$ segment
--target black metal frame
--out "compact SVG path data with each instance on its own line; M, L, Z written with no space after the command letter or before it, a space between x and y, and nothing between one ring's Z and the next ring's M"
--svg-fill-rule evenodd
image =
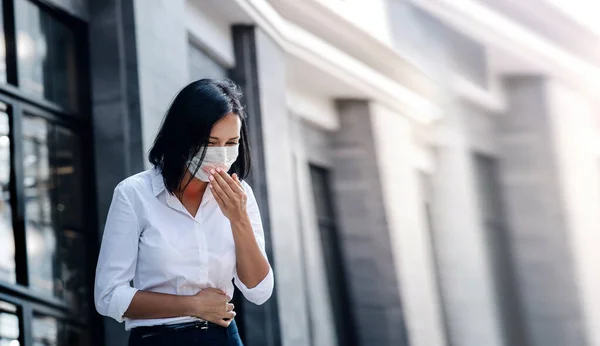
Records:
M87 312L84 322L80 317L71 315L67 304L60 299L35 292L29 287L28 266L25 229L25 197L23 155L23 137L22 122L26 113L46 120L51 124L67 128L80 136L83 145L82 153L93 153L93 146L89 82L89 58L87 42L87 24L61 10L46 0L27 0L72 29L75 36L78 73L78 100L79 110L75 113L53 102L30 95L18 89L18 68L15 17L15 0L2 0L6 56L7 84L0 84L0 101L6 104L9 118L10 158L11 169L10 174L10 187L13 229L15 243L16 285L0 281L0 300L16 305L20 328L19 343L28 346L33 344L32 321L36 313L54 317L76 327L86 327L86 321L93 321L94 314ZM86 197L86 206L83 217L85 222L84 229L93 231L97 228L95 208L95 190L93 186L94 176L93 160L85 160L81 158L83 172L82 179L90 183L81 186ZM86 259L86 287L93 287L93 272L88 265L94 261L98 246L97 234L93 233L84 234L89 255ZM93 306L93 299L89 296L88 305Z

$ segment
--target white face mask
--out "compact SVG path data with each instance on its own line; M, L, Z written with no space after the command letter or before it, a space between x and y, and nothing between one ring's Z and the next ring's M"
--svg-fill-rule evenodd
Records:
M204 171L213 169L220 168L227 172L236 160L238 156L239 145L234 146L218 147L208 147L203 161L201 160L202 150L188 162L188 170L192 173L196 170L195 177L205 182L209 182L209 173Z

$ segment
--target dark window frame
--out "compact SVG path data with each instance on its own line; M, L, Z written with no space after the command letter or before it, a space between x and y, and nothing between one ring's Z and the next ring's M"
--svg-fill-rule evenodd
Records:
M335 206L334 191L331 187L334 181L332 169L309 161L310 184L316 213L317 224L323 256L325 262L332 258L337 263L324 263L327 276L327 283L331 305L338 344L352 346L357 344L356 328L354 328L354 319L352 302L350 298L350 289L348 281L348 272L343 252L342 239L340 235L340 225ZM325 206L326 213L319 214L318 205ZM317 186L318 183L315 178L320 175L319 179L323 182L322 186ZM319 196L325 196L326 200L318 203ZM322 195L316 190L323 187ZM323 234L326 228L330 234ZM331 253L326 254L327 250Z
M474 152L472 157L478 201L480 206L480 219L487 246L487 250L492 268L494 278L493 282L497 304L500 308L500 320L504 336L510 345L528 345L527 336L523 327L524 323L522 318L523 314L519 298L519 291L511 245L511 237L509 225L501 183L501 162L499 158L491 155L479 152Z
M23 120L27 115L46 120L52 126L59 126L73 132L81 139L81 158L82 180L80 184L86 205L83 212L85 244L87 249L85 283L88 288L93 286L94 275L92 266L99 246L96 232L97 220L95 201L93 154L93 135L91 119L91 104L87 23L69 14L46 0L26 0L73 31L75 36L78 91L76 97L80 109L74 111L56 103L25 92L19 89L16 32L16 23L15 2L20 0L2 0L6 57L7 83L0 83L0 102L6 103L9 120L10 156L10 188L13 230L15 245L16 284L0 281L0 300L17 306L17 313L20 325L19 341L22 346L29 346L33 344L32 322L35 315L42 315L56 318L59 322L84 330L93 319L93 311L85 311L84 318L73 315L69 306L61 299L34 291L30 286L28 271L27 247L25 233L25 196L23 158ZM87 300L88 306L93 307L92 293L89 289ZM86 154L90 159L85 159Z

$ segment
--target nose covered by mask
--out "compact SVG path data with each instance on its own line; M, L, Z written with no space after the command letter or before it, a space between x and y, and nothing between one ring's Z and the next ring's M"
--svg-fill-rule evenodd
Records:
M203 161L202 158L202 150L188 162L188 168L191 173L195 172L194 176L204 182L209 182L209 174L205 170L209 171L212 169L220 168L227 172L236 160L238 156L239 145L234 146L218 147L210 147L206 148L206 152Z

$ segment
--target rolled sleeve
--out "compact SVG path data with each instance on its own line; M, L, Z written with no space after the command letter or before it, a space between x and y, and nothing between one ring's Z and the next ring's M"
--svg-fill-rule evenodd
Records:
M274 285L274 278L273 273L271 268L269 268L269 272L261 282L256 286L252 288L248 288L239 278L236 273L234 278L236 285L241 292L247 300L257 305L260 305L266 302L271 296L273 291Z
M271 267L269 263L269 271L268 273L259 284L249 289L239 278L236 271L234 275L234 283L240 290L246 299L255 304L260 305L266 302L271 297L274 287L274 275ZM254 235L261 251L265 258L268 260L265 249L265 239L259 208L252 190L248 184L244 182L243 185L248 197L247 204L247 210L251 223Z
M138 289L129 285L135 274L137 260L140 229L136 214L127 196L123 190L122 186L118 186L115 190L109 211L103 236L96 272L94 295L96 309L102 315L110 317L119 322L123 322L123 317Z
M108 310L106 315L114 319L120 323L124 321L123 316L130 304L135 294L139 290L135 288L128 285L120 285L114 289L110 298L109 303Z

